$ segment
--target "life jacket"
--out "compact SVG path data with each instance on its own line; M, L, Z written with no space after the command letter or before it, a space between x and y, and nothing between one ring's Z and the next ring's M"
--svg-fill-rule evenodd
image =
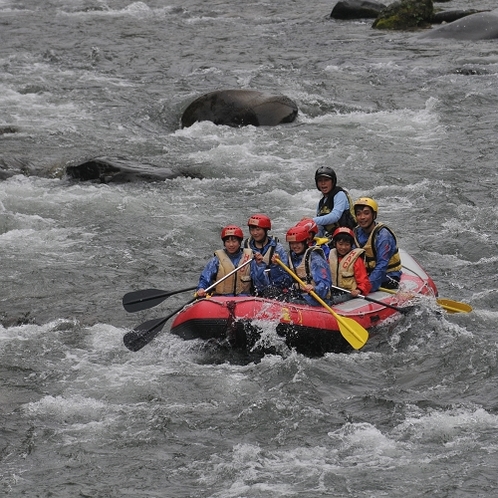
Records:
M329 263L332 279L332 284L341 288L352 291L358 288L354 271L354 265L357 259L365 254L365 250L361 248L355 248L339 260L338 254L336 249L331 250L329 257Z
M300 264L296 267L294 264L290 252L289 255L289 262L297 276L306 283L315 286L310 267L310 259L313 252L316 251L326 262L326 258L323 249L318 246L312 246L307 248L305 253L301 260ZM299 284L296 283L292 285L294 285L296 290L299 290ZM330 297L328 293L327 298Z
M236 295L241 294L251 294L251 287L250 264L248 264L243 268L242 268L233 275L229 277L215 287L215 293L223 295L232 294ZM220 262L217 275L216 280L220 279L236 268L229 257L222 248L214 253L218 258ZM243 249L243 254L239 262L239 266L252 258L252 251L249 249Z
M268 267L271 263L271 260L275 252L277 243L280 241L277 237L273 237L267 236L269 242L267 245L266 252L262 253L263 257L263 261ZM251 242L254 240L251 236L244 241L243 247L251 249ZM259 249L258 250L259 253Z
M337 193L341 191L344 192L348 200L349 205L349 209L346 209L342 214L340 218L336 223L330 224L325 226L326 231L330 234L338 227L342 226L351 228L352 229L357 225L352 198L346 190L341 187L337 186L326 196L320 199L317 211L317 216L323 216L332 212L334 205L334 198Z
M380 222L375 225L366 242L362 247L365 251L365 258L368 275L372 272L376 265L376 256L375 240L377 235L381 228L384 228L390 232L394 239L396 244L396 250L392 257L389 260L386 272L402 271L402 266L397 245L397 240L392 230L381 222ZM355 236L355 245L360 246L356 238L356 233Z

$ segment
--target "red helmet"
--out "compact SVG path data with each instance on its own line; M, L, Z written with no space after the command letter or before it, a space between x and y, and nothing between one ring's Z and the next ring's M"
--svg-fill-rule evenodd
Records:
M303 225L296 225L288 230L286 237L286 242L307 242L309 235L309 231L307 226Z
M243 232L241 228L235 225L229 225L225 227L224 227L221 232L221 239L223 240L228 237L233 236L239 238L241 241L244 237Z
M319 232L318 226L317 225L312 218L305 218L297 223L296 226L303 226L307 227L308 231L315 235Z
M347 227L339 227L333 232L332 237L332 239L335 240L338 236L342 234L349 235L353 240L354 242L354 231Z
M263 214L254 214L249 218L248 222L248 226L254 226L269 230L271 229L271 221L269 217Z

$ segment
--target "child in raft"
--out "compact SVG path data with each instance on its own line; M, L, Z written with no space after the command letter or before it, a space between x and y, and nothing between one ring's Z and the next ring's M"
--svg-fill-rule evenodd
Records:
M329 259L329 264L332 280L332 302L335 304L346 301L359 295L368 295L371 290L371 284L367 272L364 259L364 250L360 248L354 248L354 233L350 228L344 227L339 227L333 232L332 241L334 248L330 250ZM341 288L350 292L344 292L340 290ZM339 287L340 289L336 289L333 287Z
M309 246L308 240L310 233L309 227L304 224L298 224L287 231L286 240L289 244L289 265L296 275L302 280L305 285L301 286L295 282L290 289L290 301L299 303L300 302L314 306L323 306L319 302L312 297L309 293L312 291L323 300L327 300L330 293L331 278L328 264L322 248L315 245Z

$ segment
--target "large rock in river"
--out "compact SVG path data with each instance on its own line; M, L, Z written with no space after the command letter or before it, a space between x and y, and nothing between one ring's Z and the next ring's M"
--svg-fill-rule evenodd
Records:
M237 89L233 90L222 90L209 93L198 98L189 105L182 115L181 122L182 127L188 127L199 121L211 121L217 125L226 125L236 127L249 125L258 126L273 126L294 121L298 112L297 105L288 97L281 95L275 95L253 90Z
M374 19L386 8L385 4L372 0L340 0L333 8L330 17L336 19L346 20L355 19L373 18Z
M458 20L431 30L419 36L419 39L446 39L469 40L475 41L478 40L498 39L498 9L488 12L483 12L466 16Z

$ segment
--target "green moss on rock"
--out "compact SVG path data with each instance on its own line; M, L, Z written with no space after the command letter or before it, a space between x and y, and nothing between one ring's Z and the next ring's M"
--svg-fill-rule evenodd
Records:
M417 28L423 28L429 26L433 16L434 10L432 0L402 0L392 4L382 11L374 22L372 27L376 29L395 30L407 30Z

